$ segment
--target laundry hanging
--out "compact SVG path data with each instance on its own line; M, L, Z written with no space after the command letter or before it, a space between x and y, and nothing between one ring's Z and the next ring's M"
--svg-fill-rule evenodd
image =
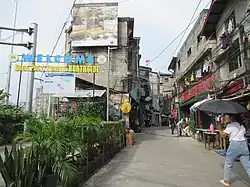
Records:
M223 33L221 37L220 36L221 45L221 49L227 49L229 45L229 34Z

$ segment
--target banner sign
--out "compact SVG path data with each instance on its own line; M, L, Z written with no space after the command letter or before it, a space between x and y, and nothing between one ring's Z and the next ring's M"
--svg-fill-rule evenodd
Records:
M20 72L20 71L25 72L29 72L33 71L38 72L64 72L81 73L98 73L100 69L98 66L94 66L74 65L70 65L63 67L65 66L59 66L41 65L17 65L16 63L15 67L15 71Z
M188 90L184 91L183 96L183 102L184 102L206 91L214 91L215 89L212 84L216 79L216 78L215 74L211 74L213 75L207 75L209 76L205 77L197 82L194 86L190 87Z
M95 57L91 55L84 57L86 56L78 56L66 55L64 56L60 55L52 56L48 55L38 54L35 56L31 54L24 54L20 56L16 55L10 55L11 60L15 62L21 61L22 63L21 65L17 64L15 66L15 71L32 71L41 72L45 71L52 72L64 72L85 73L97 73L101 70L100 69L99 65L102 65L106 63L107 59L105 55L100 55L96 57ZM31 64L34 60L35 61L36 65L31 65ZM27 65L23 65L23 63L30 63ZM39 63L39 65L36 64Z
M52 94L61 93L67 94L71 93L75 93L75 75L71 73L45 73L43 80L44 80L43 88L43 92L46 93Z
M72 41L71 43L72 47L95 46L118 46L118 3L116 2L114 3L91 3L75 4L73 11L73 24L72 31L70 37Z

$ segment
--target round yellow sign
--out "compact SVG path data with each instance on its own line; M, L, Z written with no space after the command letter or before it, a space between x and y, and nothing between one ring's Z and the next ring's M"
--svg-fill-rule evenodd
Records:
M125 113L129 113L131 110L131 104L129 103L123 103L121 107L122 112Z

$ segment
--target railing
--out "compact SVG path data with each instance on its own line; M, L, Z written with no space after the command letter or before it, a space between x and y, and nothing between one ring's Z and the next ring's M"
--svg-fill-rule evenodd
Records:
M186 64L186 67L182 67L183 70L179 73L178 71L178 75L179 74L177 79L179 79L183 77L193 66L197 63L207 50L212 49L216 47L216 42L217 44L216 40L208 40L205 42L200 44L198 50L197 50L195 55L190 56L189 59L186 60L189 62L191 62Z

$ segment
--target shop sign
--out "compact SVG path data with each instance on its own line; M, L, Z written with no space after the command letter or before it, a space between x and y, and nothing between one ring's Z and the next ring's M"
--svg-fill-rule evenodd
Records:
M87 56L73 55L60 55L52 56L48 54L38 54L35 56L32 54L24 54L22 55L12 54L8 56L10 57L9 58L12 63L20 61L23 63L28 63L28 65L24 65L22 64L20 65L16 64L15 67L15 71L32 71L41 72L45 71L52 72L64 72L85 73L95 73L99 72L99 65L102 65L106 63L107 59L105 55L99 55L96 59L95 57L91 55ZM37 63L34 65L30 65L30 64L33 60ZM46 63L46 66L41 64Z
M215 89L212 85L212 81L213 83L216 79L216 78L215 74L211 74L213 75L210 75L201 80L197 81L199 82L195 84L195 85L188 89L189 90L184 91L183 96L183 98L184 102L194 97L195 96L200 94L206 91L214 91Z
M122 112L125 114L129 113L130 112L132 107L130 103L128 102L124 103L123 103L121 107Z
M229 95L230 95L238 91L244 87L244 84L243 79L240 79L228 85L225 89L226 94Z
M20 72L29 72L33 71L38 72L45 72L43 71L50 72L64 72L81 73L98 73L100 69L99 66L95 66L77 65L60 66L42 65L20 65L16 64L15 67L15 71Z

